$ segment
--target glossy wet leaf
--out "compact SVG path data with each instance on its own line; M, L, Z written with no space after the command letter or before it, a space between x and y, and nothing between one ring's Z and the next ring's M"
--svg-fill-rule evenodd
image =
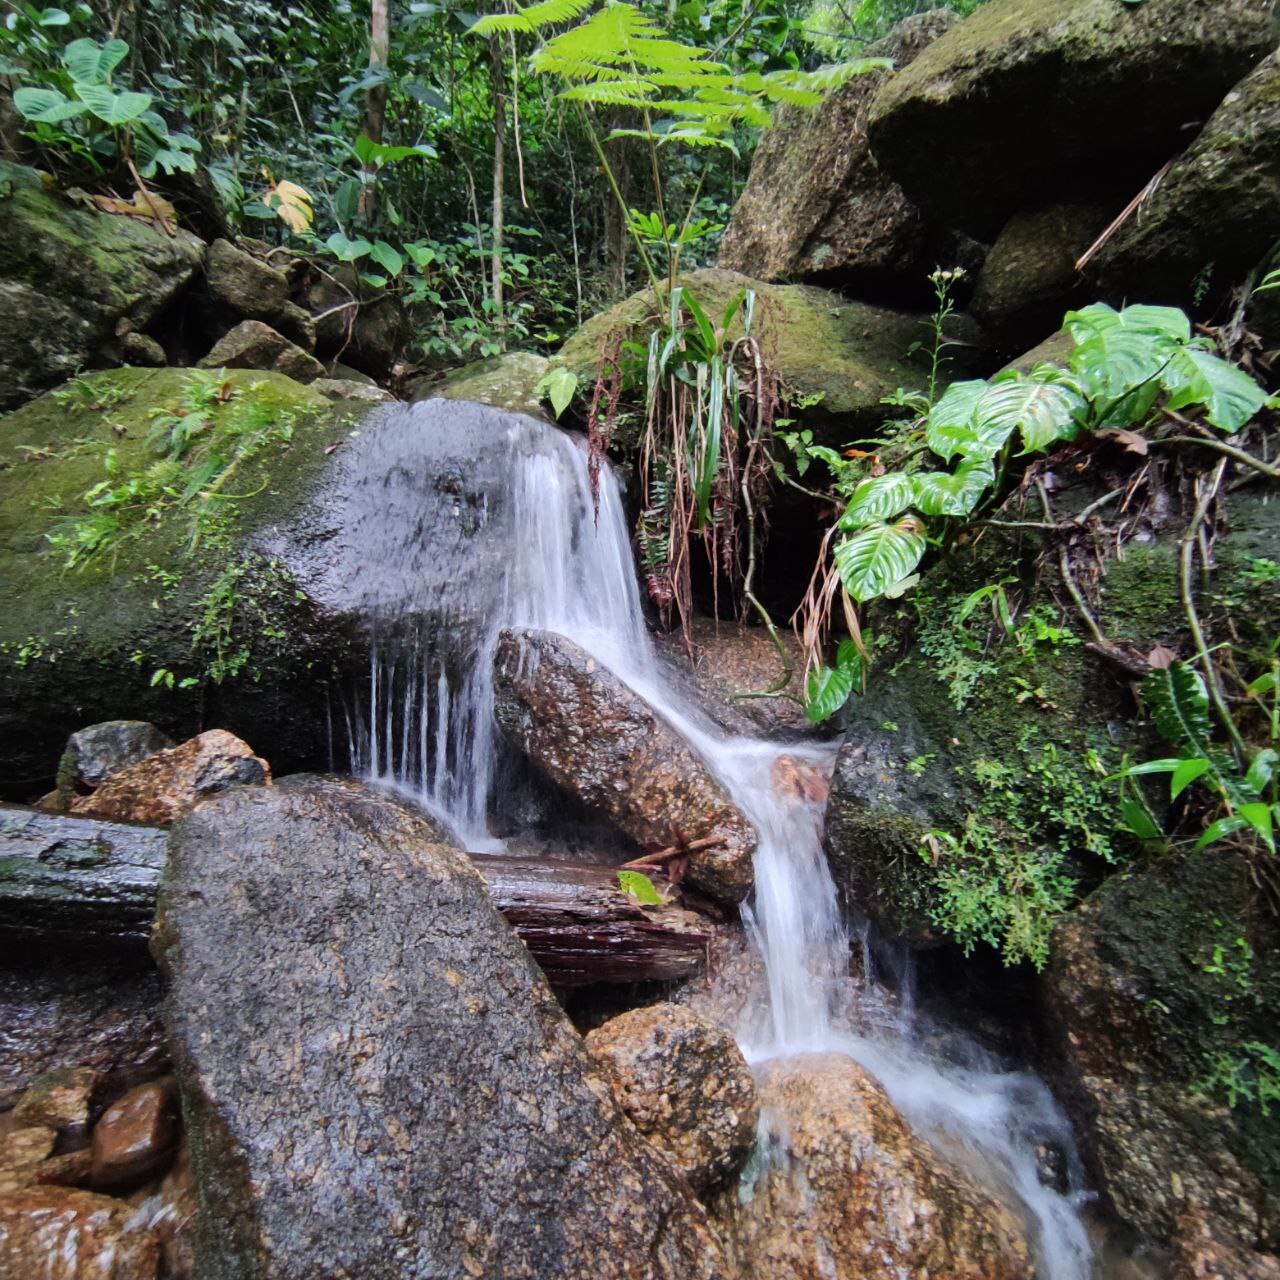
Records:
M879 595L912 573L923 557L926 546L922 524L912 517L905 517L894 524L877 524L841 541L835 548L834 559L842 583L854 601L863 602Z

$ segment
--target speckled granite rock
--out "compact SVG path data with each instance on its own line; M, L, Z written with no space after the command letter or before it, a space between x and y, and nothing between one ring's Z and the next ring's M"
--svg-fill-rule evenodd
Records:
M270 781L270 768L246 743L225 730L209 730L177 747L155 753L136 764L111 775L94 793L72 801L72 813L125 821L164 825L173 822L206 796L233 786Z
M745 1280L774 1280L786 1276L850 1280L1031 1280L1034 1273L1023 1231L1015 1216L982 1193L912 1133L879 1084L851 1059L829 1053L769 1062L759 1072L760 1104L772 1150L754 1184L725 1194L722 1207Z
M643 699L575 643L548 631L503 631L495 660L496 717L503 730L546 776L607 816L642 843L663 847L715 837L718 843L692 853L687 874L691 885L721 900L740 902L752 887L756 833L693 750Z
M0 1276L30 1280L156 1280L160 1263L160 1243L129 1203L88 1192L57 1187L34 1187L0 1198Z
M172 833L170 876L162 896L154 951L171 979L168 1017L200 1205L196 1272L205 1280L314 1280L319 1274L441 1280L505 1276L598 1280L602 1273L642 1280L710 1280L731 1275L704 1212L666 1163L627 1123L528 954L495 911L467 855L437 843L432 825L409 806L369 790L318 780L296 785L231 790L203 804Z
M758 1111L754 1078L732 1035L687 1008L666 1002L620 1014L586 1036L587 1047L605 1070L620 1105L637 1129L671 1160L697 1191L704 1192L727 1180L745 1163L755 1136Z

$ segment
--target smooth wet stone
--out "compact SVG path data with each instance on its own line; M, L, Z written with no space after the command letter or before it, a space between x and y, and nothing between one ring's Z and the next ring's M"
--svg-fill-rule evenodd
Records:
M605 1274L655 1280L710 1280L731 1275L705 1213L670 1167L628 1124L530 956L495 910L468 856L439 842L432 824L407 804L368 788L319 780L300 784L231 790L202 804L174 830L154 948L171 981L167 1015L200 1203L196 1253L200 1280L314 1280L323 1275L421 1280L516 1276L598 1280Z
M107 1108L93 1129L91 1179L94 1188L106 1190L135 1184L156 1173L168 1162L178 1135L176 1098L168 1083L157 1081L138 1086Z
M1013 1214L980 1191L913 1133L878 1083L852 1059L833 1053L767 1062L758 1072L764 1148L757 1176L726 1193L719 1210L745 1280L778 1280L782 1277L845 1280L1030 1280L1034 1273L1023 1228Z
M734 1038L724 1029L686 1008L666 1002L618 1015L586 1035L586 1044L610 1081L619 1103L638 1131L667 1156L700 1194L727 1180L745 1163L755 1136L758 1108L754 1078Z
M129 1204L86 1191L56 1187L33 1187L0 1198L0 1275L7 1280L158 1280L161 1244Z
M75 800L70 811L114 820L164 825L175 821L206 796L230 787L270 781L270 768L246 743L224 730L209 730L173 749L160 752L112 776L92 794Z
M48 960L28 968L0 970L0 1107L15 1105L27 1089L44 1074L62 1068L91 1067L122 1088L159 1073L169 1057L159 1016L160 980L154 969L127 958L95 959L73 962Z
M66 789L92 789L101 785L112 775L176 744L171 738L149 722L134 720L112 720L88 726L71 735L59 767L59 787Z
M502 632L495 660L496 718L507 735L547 777L608 817L643 844L659 848L712 840L690 854L687 877L692 886L723 901L738 902L751 891L757 834L688 743L643 699L578 645L554 633L532 630Z

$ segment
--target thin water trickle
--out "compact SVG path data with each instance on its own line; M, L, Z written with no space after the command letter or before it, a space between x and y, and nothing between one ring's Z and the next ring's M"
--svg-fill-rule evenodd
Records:
M505 751L493 719L492 655L500 629L525 625L565 634L625 681L693 745L758 831L754 895L743 916L768 974L769 1006L738 1034L749 1061L824 1050L849 1054L876 1077L915 1129L1025 1214L1044 1280L1089 1280L1092 1249L1078 1211L1080 1182L1069 1127L1046 1087L1033 1074L1006 1069L952 1029L945 1057L931 1049L927 1026L915 1013L909 972L901 973L893 995L876 981L877 965L867 962L861 983L850 978L851 940L822 848L821 807L774 785L780 755L830 769L832 748L775 744L726 734L665 679L645 625L621 494L607 468L600 476L598 517L594 517L585 451L566 434L532 419L431 402L390 412L375 429L387 442L365 461L368 489L352 515L380 525L368 701L349 720L356 771L412 794L448 821L466 846L478 851L503 847L485 823ZM459 458L458 440L431 434L473 410L475 415L460 432L467 451L500 461L496 486L467 509L491 534L485 573L450 565L448 540L433 548L386 533L386 511L404 505L401 487L416 468L421 477ZM1043 1184L1036 1152L1047 1147L1066 1152L1070 1187L1065 1195ZM394 474L397 502L378 501L388 468Z

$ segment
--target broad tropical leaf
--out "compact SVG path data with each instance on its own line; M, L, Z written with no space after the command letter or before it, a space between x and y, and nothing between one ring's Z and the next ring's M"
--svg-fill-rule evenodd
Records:
M31 87L17 89L13 95L13 104L25 118L33 122L57 124L83 114L88 109L84 103L72 101L57 90Z
M914 506L925 515L961 517L969 516L994 481L994 468L989 460L971 459L961 463L954 474L943 472L921 472L911 477L914 494Z
M76 85L77 93L83 97L81 90L84 86L105 85L113 71L129 53L129 45L121 39L112 39L102 44L86 37L70 43L61 55L63 63Z
M76 89L79 96L92 113L104 122L114 127L120 127L136 120L149 110L153 99L150 94L133 92L116 93L107 86L98 84L77 84Z
M536 391L539 396L544 396L550 400L555 415L558 419L569 406L577 389L578 375L565 366L556 366L538 384Z
M1120 329L1144 334L1171 344L1181 345L1191 340L1190 322L1186 314L1177 308L1136 304L1118 311L1104 303L1095 303L1080 310L1068 312L1064 320L1064 326L1077 344L1083 343L1098 335Z
M262 195L262 202L274 210L277 216L297 235L311 228L313 217L313 198L307 190L290 181L284 180L271 185ZM366 251L369 243L365 241Z
M898 515L912 505L914 490L912 478L900 472L889 472L883 475L866 479L857 486L839 522L842 529L853 531L872 521L889 519Z
M947 462L957 454L964 454L979 443L974 421L974 411L980 398L989 389L986 380L969 380L952 384L930 411L926 427L926 444Z
M1043 450L1059 440L1073 438L1079 431L1078 418L1085 410L1084 399L1069 382L1058 380L1047 382L1018 376L995 381L978 401L974 413L980 437L989 445L998 442L1001 447L1015 429L1021 434L1025 453Z
M1121 400L1140 388L1149 391L1151 403L1160 390L1158 378L1176 349L1167 341L1144 331L1116 326L1096 333L1074 349L1069 360L1070 366L1079 376L1086 395L1092 400L1107 403ZM1138 415L1126 411L1123 426L1138 420Z
M370 258L387 272L393 278L399 275L403 270L405 264L402 254L384 240L376 240L369 252Z
M823 665L811 670L806 682L804 703L806 714L811 724L817 725L836 713L848 700L852 693L858 672L852 667L831 667Z
M894 523L873 525L841 541L834 550L834 560L842 583L853 599L862 602L876 597L912 573L924 555L926 543L921 522L909 515Z
M1175 410L1191 405L1204 405L1208 422L1229 433L1235 433L1254 417L1266 403L1267 395L1247 373L1210 352L1189 345L1173 353L1160 379L1169 394L1168 407Z

